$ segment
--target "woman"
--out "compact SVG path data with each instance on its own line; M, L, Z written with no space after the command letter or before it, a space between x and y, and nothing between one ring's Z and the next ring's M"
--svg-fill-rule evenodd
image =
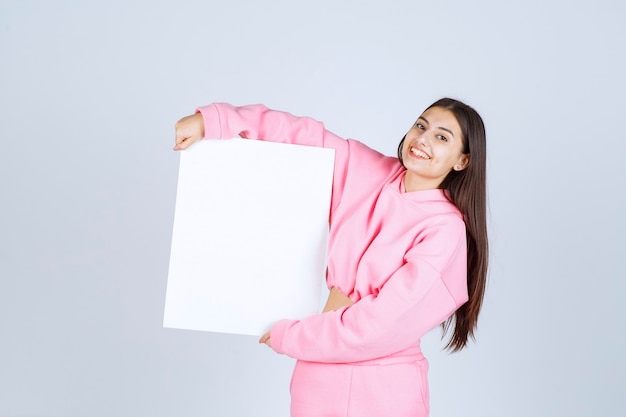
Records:
M176 126L176 150L184 150L200 138L229 138L238 135L244 138L335 148L335 161L330 216L327 280L330 295L323 312L305 319L279 321L259 340L276 351L298 359L291 381L291 416L428 416L427 362L420 351L420 337L441 323L445 332L452 331L447 347L453 351L462 349L473 335L484 294L488 252L486 227L485 132L482 120L474 109L456 100L444 98L429 106L419 117L398 145L398 158L385 156L354 140L343 140L325 129L322 123L257 105L237 107L226 104L214 104L199 108L196 114L181 119Z

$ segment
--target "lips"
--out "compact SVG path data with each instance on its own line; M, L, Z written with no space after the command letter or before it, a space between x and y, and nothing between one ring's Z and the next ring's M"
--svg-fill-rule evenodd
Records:
M423 151L417 148L412 146L410 149L411 154L416 157L421 159L425 159L428 160L432 157Z

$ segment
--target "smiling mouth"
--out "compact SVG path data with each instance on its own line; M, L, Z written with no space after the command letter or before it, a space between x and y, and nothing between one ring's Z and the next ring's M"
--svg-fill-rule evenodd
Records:
M410 150L411 154L412 154L417 157L422 159L426 159L428 160L432 158L429 155L422 151L414 147L411 147Z

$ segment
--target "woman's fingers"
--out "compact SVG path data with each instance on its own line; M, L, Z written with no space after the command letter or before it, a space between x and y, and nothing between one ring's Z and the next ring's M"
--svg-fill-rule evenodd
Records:
M184 117L177 122L175 126L175 143L174 150L182 150L186 149L204 136L204 122L201 113L195 113L195 114Z
M173 149L177 151L180 150L184 150L186 149L193 144L196 140L194 140L190 137L178 137L177 136L175 145Z
M259 340L259 343L263 344L263 343L270 347L271 347L270 340L270 332L266 332Z

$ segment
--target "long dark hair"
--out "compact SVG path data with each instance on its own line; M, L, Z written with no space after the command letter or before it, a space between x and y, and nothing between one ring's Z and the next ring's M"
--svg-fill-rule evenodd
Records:
M457 100L449 98L441 98L425 110L435 107L446 109L452 112L461 128L463 139L463 153L470 155L469 165L462 171L451 170L438 188L446 190L446 196L462 213L466 227L467 237L467 267L469 300L463 305L447 320L442 324L444 336L453 328L452 333L445 348L455 352L465 347L469 338L473 338L486 287L488 260L488 242L486 218L486 136L484 124L479 114L471 107ZM398 147L398 158L403 163L402 156L403 138Z

